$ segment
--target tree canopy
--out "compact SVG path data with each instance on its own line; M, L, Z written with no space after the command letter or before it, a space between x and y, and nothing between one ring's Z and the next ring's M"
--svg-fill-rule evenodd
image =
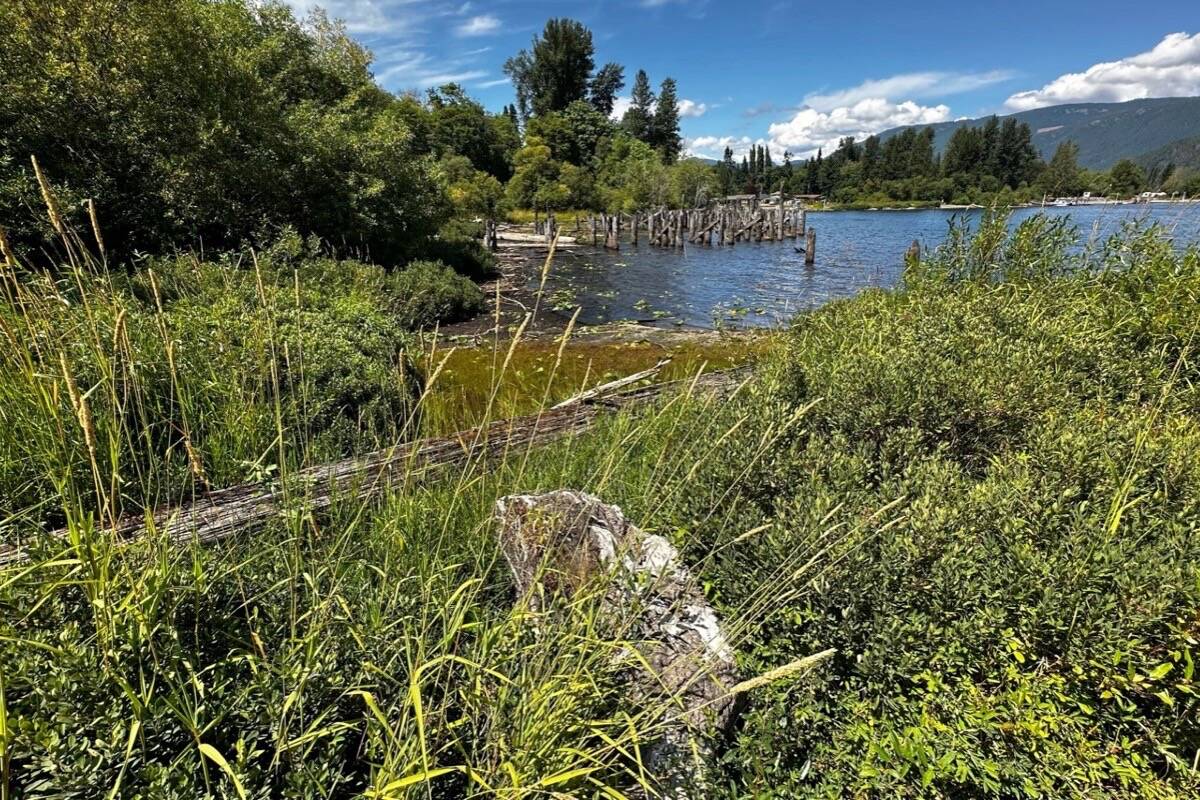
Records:
M422 152L410 104L380 89L371 78L370 55L320 12L299 22L285 5L228 0L13 0L0 5L0 132L0 215L19 241L48 242L29 156L37 156L66 213L79 213L84 198L94 198L110 245L114 250L163 249L178 244L231 245L269 229L290 225L342 247L387 261L404 258L444 220L450 208L434 172L432 159Z
M576 101L587 99L594 66L594 51L591 32L576 20L554 18L547 21L540 36L535 37L529 51L523 50L505 62L504 69L516 87L519 109L525 117L559 111ZM611 69L605 77L607 89L612 85Z

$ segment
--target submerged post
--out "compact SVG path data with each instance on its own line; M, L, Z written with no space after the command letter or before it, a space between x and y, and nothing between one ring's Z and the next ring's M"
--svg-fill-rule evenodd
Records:
M812 266L815 261L816 233L814 228L809 227L806 232L805 263L806 266Z

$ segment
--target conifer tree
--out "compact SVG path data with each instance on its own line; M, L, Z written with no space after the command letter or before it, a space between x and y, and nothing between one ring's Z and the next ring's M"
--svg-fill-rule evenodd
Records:
M673 165L682 150L679 121L679 109L675 79L668 77L662 81L651 125L652 144L660 153L664 163Z
M880 153L880 141L878 136L872 135L865 140L863 146L862 161L863 165L862 170L862 176L864 180L876 180L879 175Z
M1055 196L1075 196L1082 190L1081 172L1078 163L1078 146L1069 140L1060 143L1040 179L1040 184L1046 193Z
M622 125L631 136L640 140L651 144L651 133L655 98L650 86L648 76L644 70L638 70L635 79L631 95L631 103L622 120Z
M616 98L624 85L624 71L622 66L614 62L609 62L596 73L591 80L589 91L590 95L589 100L594 107L606 116L610 115L613 109Z

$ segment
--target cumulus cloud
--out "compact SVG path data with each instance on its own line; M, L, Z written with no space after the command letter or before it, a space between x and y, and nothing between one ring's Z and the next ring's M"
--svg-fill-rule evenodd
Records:
M455 31L458 36L479 36L491 34L499 30L502 24L499 18L492 15L479 15L468 19L456 27Z
M684 148L686 155L703 158L718 159L722 158L726 147L732 148L735 159L739 159L748 153L753 144L765 144L765 139L754 140L747 136L740 137L704 135L684 140Z
M811 93L804 98L804 105L819 111L831 111L838 108L852 106L864 100L881 98L904 97L911 99L947 96L967 92L1012 79L1015 73L1008 70L992 70L987 72L967 73L931 71L907 73L880 79L871 79L853 87L829 93Z
M716 106L711 106L705 103L693 101L689 99L680 99L678 105L680 117L700 117ZM620 121L633 102L630 96L619 96L614 99L614 106L609 118L615 121Z
M628 96L619 96L614 99L613 109L610 114L610 119L616 121L620 121L626 112L632 104L632 99Z
M1200 33L1190 36L1185 32L1167 34L1152 50L1115 61L1095 64L1083 72L1064 74L1039 89L1015 93L1005 103L1007 108L1017 111L1070 102L1119 102L1149 97L1192 96L1200 94Z
M850 105L823 111L810 107L799 110L789 121L771 124L767 130L772 153L786 150L798 157L807 157L822 148L827 151L835 147L839 139L850 135L860 139L893 127L911 125L925 125L950 120L950 109L947 105L923 106L911 100L895 103L883 98L863 98Z

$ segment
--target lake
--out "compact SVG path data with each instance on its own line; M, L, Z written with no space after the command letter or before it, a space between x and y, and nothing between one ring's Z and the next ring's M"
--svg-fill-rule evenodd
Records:
M895 287L901 275L904 253L914 239L930 249L941 243L955 214L977 222L981 211L907 210L810 212L807 222L817 231L816 264L805 268L803 255L795 251L792 241L759 243L741 242L732 247L687 246L682 250L623 244L619 253L585 245L557 255L547 282L546 304L567 317L579 304L581 324L595 324L626 319L665 327L766 326L781 323L799 311L811 309L833 299L850 296L867 287ZM1128 220L1150 220L1166 226L1177 243L1200 241L1200 205L1100 206L1014 210L1013 225L1036 213L1071 216L1084 238L1106 238ZM564 236L573 233L569 224L564 224Z

